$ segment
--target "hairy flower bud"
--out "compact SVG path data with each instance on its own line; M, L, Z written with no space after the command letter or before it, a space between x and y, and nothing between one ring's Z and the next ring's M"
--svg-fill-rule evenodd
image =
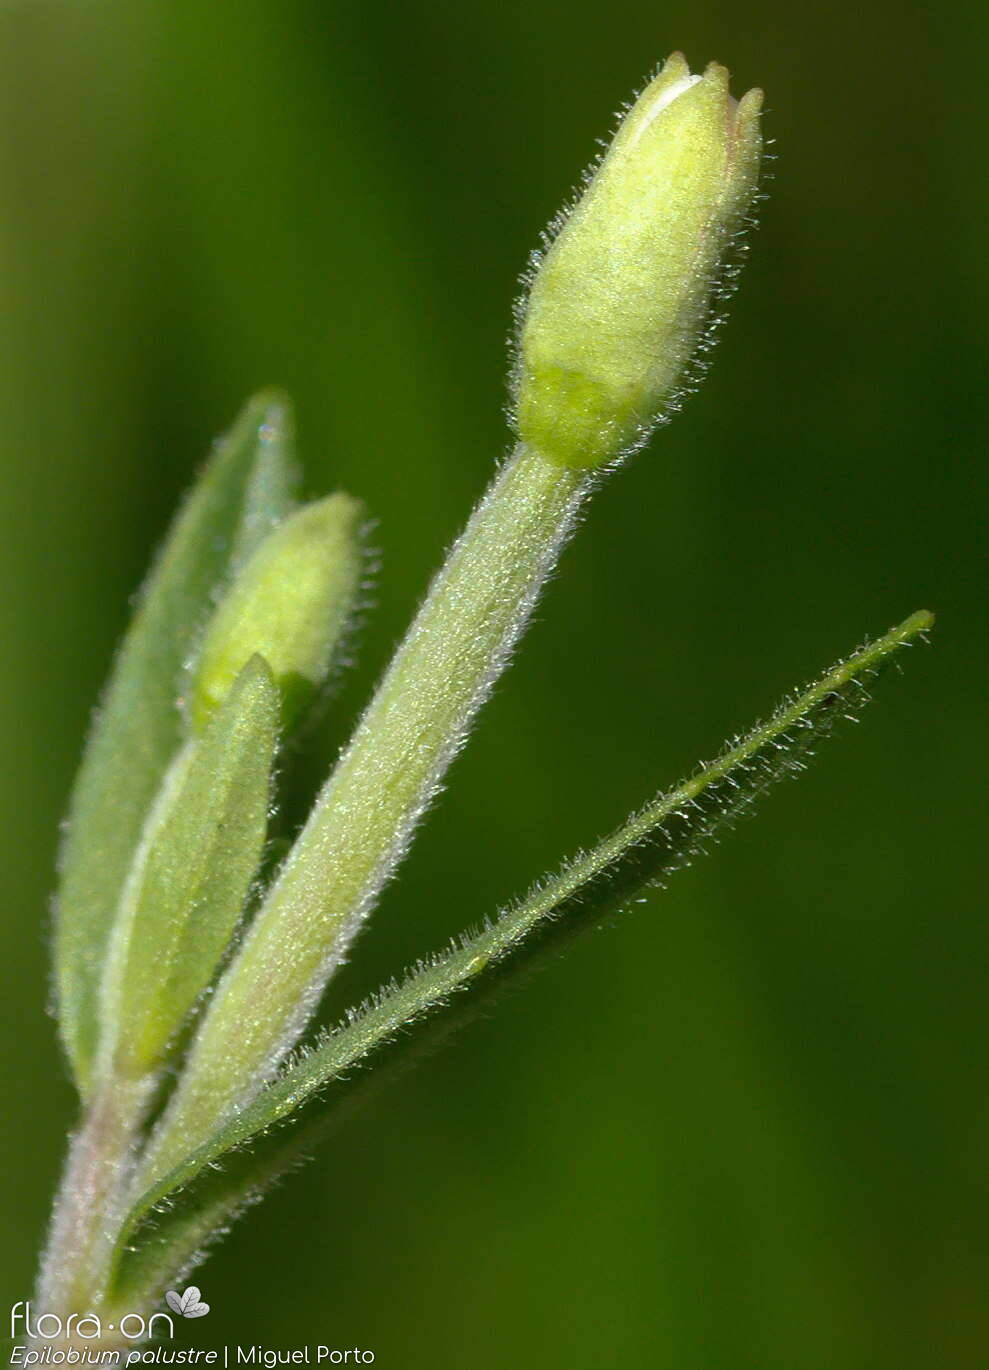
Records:
M683 388L684 373L703 336L727 248L752 202L759 170L761 92L752 90L738 103L729 95L727 70L712 63L702 76L692 75L682 55L673 54L631 109L585 190L535 270L522 326L516 377L516 414L521 439L551 460L573 467L593 467L618 457L644 440Z
M353 609L360 583L362 563L359 535L364 505L347 495L339 493L308 505L289 516L268 535L239 573L209 622L196 665L191 692L191 720L197 733L223 701L246 662L258 652L270 666L281 695L283 724L290 727L323 681Z

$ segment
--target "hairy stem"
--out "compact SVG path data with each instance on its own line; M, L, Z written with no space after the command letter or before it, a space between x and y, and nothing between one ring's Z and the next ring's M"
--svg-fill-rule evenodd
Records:
M63 1318L96 1309L102 1300L111 1252L123 1214L138 1136L157 1080L152 1075L134 1079L110 1079L95 1094L72 1141L55 1207L37 1292L37 1309Z
M521 446L499 473L446 562L255 921L215 995L196 1040L172 1104L154 1138L141 1177L146 1183L170 1168L257 1093L298 1038L314 1010L323 988L406 849L413 830L462 742L475 713L504 666L567 536L590 478L552 463Z

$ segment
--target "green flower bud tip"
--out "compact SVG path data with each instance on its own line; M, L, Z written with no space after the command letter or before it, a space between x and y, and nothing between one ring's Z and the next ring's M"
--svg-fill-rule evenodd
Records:
M609 462L640 445L682 394L690 363L710 331L710 301L723 274L724 256L753 202L759 169L761 92L753 89L738 102L729 95L727 70L712 63L702 75L692 75L681 53L671 56L622 121L614 140L545 254L534 261L527 304L523 305L515 382L516 419L521 439L551 460L567 466L589 468Z
M365 506L346 494L338 493L295 511L272 531L247 562L214 612L196 660L189 701L193 731L200 732L227 694L245 663L257 652L269 663L281 696L282 725L287 728L296 721L326 677L356 601L361 582L363 562L360 535Z

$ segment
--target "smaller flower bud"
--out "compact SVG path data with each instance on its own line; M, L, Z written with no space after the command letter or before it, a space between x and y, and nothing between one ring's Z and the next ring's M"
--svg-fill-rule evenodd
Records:
M751 204L757 181L761 144L759 121L762 93L753 89L738 103L729 95L727 70L712 63L702 76L692 75L682 55L674 54L630 110L583 194L535 270L523 319L516 375L516 414L521 439L551 460L572 467L596 467L623 454L643 442L683 389L685 371L703 336L725 252Z
M283 727L293 725L327 675L355 603L361 580L362 558L359 534L364 505L340 492L296 511L276 527L249 558L213 614L195 664L190 696L191 723L198 734L222 702L247 661L256 653L266 658L279 689Z

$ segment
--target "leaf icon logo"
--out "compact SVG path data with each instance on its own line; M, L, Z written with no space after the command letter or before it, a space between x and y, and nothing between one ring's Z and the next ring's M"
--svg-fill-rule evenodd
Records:
M165 1298L168 1305L174 1313L186 1318L197 1318L205 1316L210 1310L210 1305L201 1301L199 1288L194 1286L188 1286L181 1295L171 1290L166 1292Z

